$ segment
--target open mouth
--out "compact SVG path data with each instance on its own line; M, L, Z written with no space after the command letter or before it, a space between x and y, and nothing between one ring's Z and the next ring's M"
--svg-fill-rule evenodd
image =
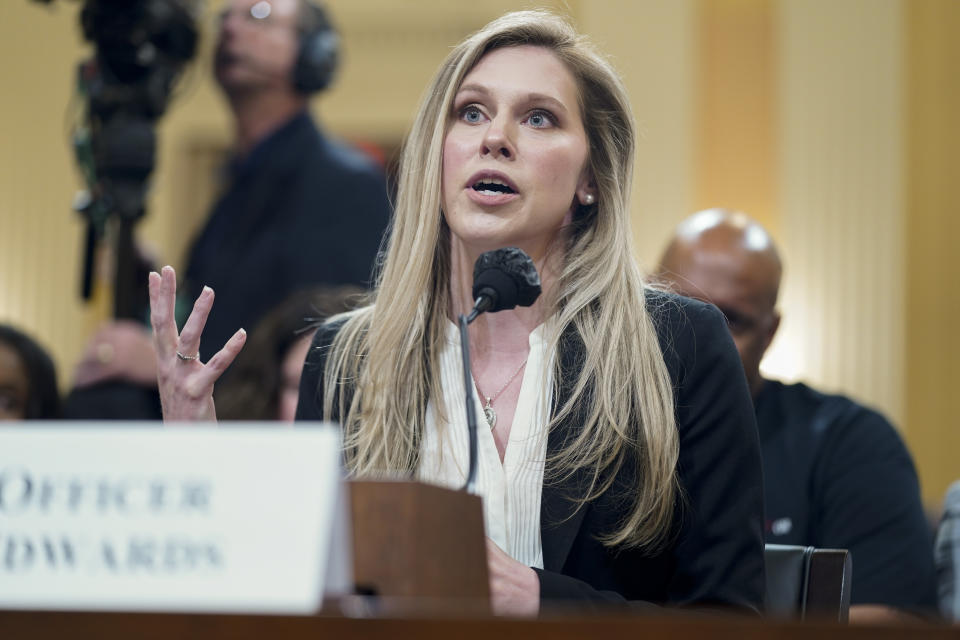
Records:
M476 181L472 186L473 190L484 195L512 194L517 192L504 182L500 180L487 178Z

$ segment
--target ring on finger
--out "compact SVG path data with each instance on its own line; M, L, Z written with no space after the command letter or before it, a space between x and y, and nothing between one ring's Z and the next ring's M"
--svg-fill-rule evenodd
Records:
M186 355L181 352L177 349L176 354L179 359L183 361L191 361L198 360L200 356L199 351L195 354L191 355Z

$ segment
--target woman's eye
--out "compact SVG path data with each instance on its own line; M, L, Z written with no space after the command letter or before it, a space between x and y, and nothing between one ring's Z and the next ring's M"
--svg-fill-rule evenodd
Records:
M481 122L483 119L483 115L479 108L472 106L468 106L461 111L461 117L465 122L473 124Z
M551 126L555 124L552 116L548 112L542 111L535 111L528 116L527 121L533 128L543 128Z

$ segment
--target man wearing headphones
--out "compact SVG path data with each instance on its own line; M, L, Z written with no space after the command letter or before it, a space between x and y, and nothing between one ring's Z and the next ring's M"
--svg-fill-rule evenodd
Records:
M338 39L323 8L308 0L228 0L221 16L214 65L214 75L225 96L234 120L235 140L229 182L190 251L180 298L192 302L206 285L216 292L216 303L204 330L204 355L215 353L240 326L251 330L265 314L295 291L317 285L368 285L380 242L389 220L390 208L383 172L365 156L322 135L308 111L309 96L329 86L337 63ZM153 401L156 383L155 360L148 331L129 321L109 324L94 336L76 373L75 386L95 393L78 394L79 402L68 401L67 415L78 418L159 418L159 404ZM118 394L103 382L122 386L130 383L152 394L149 402L117 402ZM104 394L88 388L100 384Z
M218 202L190 253L183 292L189 301L195 300L204 285L214 288L218 300L204 330L204 340L211 354L221 347L239 326L248 328L292 292L311 285L367 284L390 212L383 174L361 155L323 136L307 112L309 94L322 90L330 83L336 66L337 37L323 9L305 0L231 0L222 15L213 70L234 116L236 139L231 185Z

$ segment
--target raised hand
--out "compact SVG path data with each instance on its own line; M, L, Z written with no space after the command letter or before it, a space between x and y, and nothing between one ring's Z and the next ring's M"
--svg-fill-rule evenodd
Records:
M157 377L164 421L216 421L213 397L214 384L241 350L246 340L246 331L240 328L216 354L204 364L200 358L201 335L214 300L214 291L206 286L197 299L182 332L178 333L175 319L176 275L172 267L164 266L160 274L151 271L149 278L151 321L157 357Z

